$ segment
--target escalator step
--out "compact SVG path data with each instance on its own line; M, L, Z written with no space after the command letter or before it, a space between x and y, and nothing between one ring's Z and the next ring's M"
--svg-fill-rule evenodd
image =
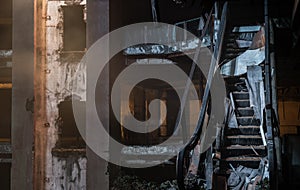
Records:
M227 145L261 145L263 144L262 139L260 135L235 135L231 136L227 136L226 142L227 140Z
M259 166L259 162L260 164L261 158L259 157L251 157L240 156L236 157L229 157L225 159L228 165L227 167L230 168L229 164L230 164L234 167L236 168L237 167L240 165L251 168L258 168Z
M251 116L240 116L242 117L237 117L238 124L243 126L250 125L260 125L260 120L255 118Z
M243 107L245 108L237 108L236 110L237 116L253 116L254 114L254 110L252 108L248 107Z
M234 98L234 99L238 100L241 99L239 100L244 99L248 99L249 101L249 92L236 92L238 91L232 93Z
M258 126L239 126L239 128L229 128L226 130L226 134L229 135L256 135L260 134L260 127Z
M236 107L250 107L250 100L248 99L238 99L240 100L235 100L235 103Z
M256 156L256 153L260 155L258 156L266 156L266 151L264 146L262 145L256 145L252 146L246 145L247 146L237 145L230 145L232 146L225 147L225 148L222 152L222 157L230 157L244 155L252 155Z

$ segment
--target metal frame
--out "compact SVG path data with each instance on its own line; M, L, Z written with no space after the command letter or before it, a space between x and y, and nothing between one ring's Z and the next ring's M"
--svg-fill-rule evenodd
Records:
M270 29L269 6L269 0L264 0L264 9L265 31L265 68L265 87L266 91L265 96L265 102L266 102L264 118L265 122L264 123L267 129L267 149L269 165L269 177L270 189L274 189L274 190L278 188L277 179L276 181L277 176L277 172L276 167L277 169L276 149L274 139L275 135L274 133L275 127L276 116L273 105L274 103L274 89L275 80L272 76L272 66L275 66L271 62L271 51L270 44L271 46L270 39Z

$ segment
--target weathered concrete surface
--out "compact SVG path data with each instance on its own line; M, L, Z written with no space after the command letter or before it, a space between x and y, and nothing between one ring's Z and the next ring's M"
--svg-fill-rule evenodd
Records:
M33 82L34 62L34 49L33 38L34 40L33 31L34 19L33 15L34 5L33 0L14 0L13 3L13 49L14 53L13 58L13 64L12 73L13 77L12 100L12 148L13 156L12 160L11 189L16 190L21 189L28 190L32 189L32 172L33 164L32 160L33 130L33 113L32 115L33 108L32 106L24 107L28 101L28 105L32 105L30 100L33 100L34 90Z
M72 190L82 190L87 189L86 186L86 163L87 161L85 157L80 157L70 156L66 158L61 158L53 157L52 161L53 175L53 183L49 184L48 189L63 190L69 189Z
M80 59L84 52L75 54L70 52L66 53L62 53L63 45L63 17L62 6L64 6L81 3L81 1L48 1L46 4L46 10L43 16L46 26L45 25L46 52L40 56L45 56L45 63L43 68L40 68L40 76L45 75L45 83L41 84L41 88L44 86L44 90L40 89L40 94L41 92L45 99L45 123L38 123L41 125L36 127L36 129L40 127L40 137L37 137L36 146L41 147L35 151L40 151L40 155L36 159L37 167L41 168L40 170L41 174L35 173L35 175L44 175L44 179L39 179L45 184L40 184L39 189L51 189L55 190L64 189L86 189L86 158L83 156L78 156L70 155L67 157L54 156L51 151L55 147L58 140L58 128L57 121L59 116L58 109L58 105L59 103L72 95L72 89L73 85L72 80L79 63Z

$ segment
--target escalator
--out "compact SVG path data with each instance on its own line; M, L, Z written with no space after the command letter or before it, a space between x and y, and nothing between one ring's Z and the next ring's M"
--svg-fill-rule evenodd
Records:
M248 40L251 40L251 45L255 43L261 31L249 30L255 28L255 26L241 28L240 31L235 31L236 26L226 26L228 27L223 46L225 47L221 57L221 62L224 62L233 60L242 64L239 65L238 63L230 65L232 67L236 67L235 72L227 73L232 75L230 76L223 75L227 91L227 95L232 105L234 114L237 122L234 124L229 123L224 127L223 142L220 149L221 157L220 161L222 166L221 169L226 171L232 169L232 167L236 168L240 165L253 168L258 168L261 160L266 156L266 150L261 133L263 133L261 118L255 113L253 104L250 100L249 86L249 81L253 79L245 73L240 74L238 69L242 70L240 65L243 64L240 57L246 55L250 50L255 51L258 47L239 47L236 42L239 39L244 36L248 36ZM257 68L258 72L263 72L263 62L259 66L251 66ZM224 67L221 63L221 68Z
M274 78L270 72L272 65L270 58L269 20L267 3L246 1L248 2L226 2L220 5L223 7L217 40L215 44L213 56L215 61L212 61L207 81L197 127L193 135L183 148L179 153L177 159L177 179L180 189L192 189L197 187L188 187L186 185L191 172L191 165L198 165L198 172L194 175L201 176L205 180L205 189L243 189L256 188L261 189L266 188L277 189L276 180L276 162L279 158L275 156L276 154L276 144L274 140L279 135L273 132L277 130L276 119L277 117L272 107L272 95L271 82ZM197 151L197 146L201 140L203 128L206 128L203 121L206 113L212 118L208 109L212 104L211 99L210 89L217 71L221 73L225 82L226 90L226 99L224 105L225 114L223 123L216 134L216 140L208 149L199 156L198 163L194 163L194 155ZM238 17L243 11L251 10L251 5L253 13ZM254 9L262 10L254 13Z

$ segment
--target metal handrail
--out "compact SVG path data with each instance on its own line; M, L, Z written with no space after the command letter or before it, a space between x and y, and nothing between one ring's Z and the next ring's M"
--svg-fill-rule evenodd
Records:
M195 129L194 133L190 139L179 153L177 157L177 166L176 164L177 180L179 189L184 190L185 166L190 164L189 163L189 156L191 151L195 148L199 141L203 126L205 117L205 115L209 102L209 95L210 89L216 68L218 66L220 58L223 41L226 26L227 20L227 16L228 12L227 7L227 2L226 2L223 7L220 27L220 31L218 34L218 36L211 63L204 92L202 106L199 114L199 118L196 129ZM206 22L210 22L210 18L209 20ZM187 161L187 164L185 164L185 161ZM188 165L186 168L188 169Z
M200 38L198 47L199 47L196 51L191 68L189 74L189 79L192 79L193 76L196 68L196 62L198 61L200 53L201 43L203 38L206 34L208 29L209 29L209 24L212 17L213 9L211 9L211 11L209 15L208 20L206 23ZM179 111L177 116L175 125L175 129L177 129L182 118L182 117L184 106L185 105L189 90L189 88L191 85L191 80L187 80L184 92L182 99L181 105L181 109ZM183 135L183 139L185 143L186 141L186 135L187 133L185 129L182 130Z
M266 104L265 109L265 116L264 121L265 119L264 125L266 126L267 130L267 147L269 166L269 179L270 189L277 189L276 178L276 155L275 157L276 150L274 144L274 131L275 127L273 122L275 117L276 117L273 106L272 97L272 85L271 66L270 35L269 9L269 0L264 0L264 8L265 30L265 86L266 90L265 95L265 100Z

